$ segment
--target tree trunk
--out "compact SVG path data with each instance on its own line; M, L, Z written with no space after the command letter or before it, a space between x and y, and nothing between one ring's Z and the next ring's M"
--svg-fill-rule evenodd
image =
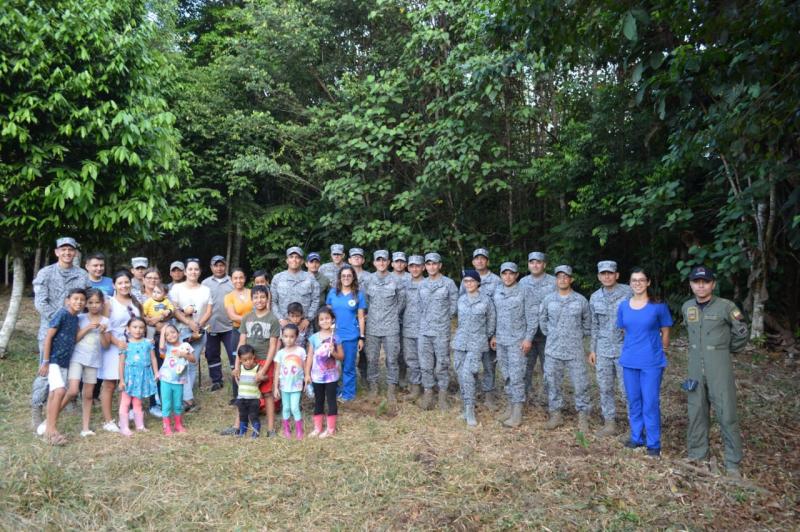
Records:
M4 322L0 331L0 358L4 358L14 329L19 315L25 282L25 275L23 259L23 248L18 242L12 242L11 254L13 258L13 285L9 304Z
M227 233L226 252L225 259L228 266L232 265L230 261L231 256L233 236L233 226L232 215L233 217L232 208L232 199L230 199L228 205L228 216L226 232Z
M235 233L233 247L233 251L231 259L231 267L240 267L242 239L242 233L241 224L237 223L235 225Z
M9 286L9 254L5 254L5 267L4 274L5 272L4 281L5 286Z
M34 257L33 274L33 279L35 279L41 267L42 252L42 248L39 246L37 246Z

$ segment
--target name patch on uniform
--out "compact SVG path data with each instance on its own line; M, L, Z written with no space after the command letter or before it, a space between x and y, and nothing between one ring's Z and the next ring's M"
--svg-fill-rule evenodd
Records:
M699 312L697 307L692 306L687 309L687 321L690 322L699 322Z

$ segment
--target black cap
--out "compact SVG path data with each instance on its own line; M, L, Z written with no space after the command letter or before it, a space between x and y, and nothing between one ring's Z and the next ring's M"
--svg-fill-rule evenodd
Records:
M701 279L709 281L715 281L715 276L712 270L704 266L695 266L692 270L689 276L690 281Z

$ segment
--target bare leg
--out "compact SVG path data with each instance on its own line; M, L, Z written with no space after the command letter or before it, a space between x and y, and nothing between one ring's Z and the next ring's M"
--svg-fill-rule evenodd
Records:
M95 384L84 383L82 398L82 431L89 431L90 420L91 416L91 411L93 404L93 396Z
M60 410L60 406L66 392L65 388L58 388L50 392L47 404L46 435L50 437L58 435L57 426L57 420Z
M267 415L267 432L274 430L275 407L273 395L268 393L265 397L265 407Z
M105 423L115 420L112 414L112 402L114 391L118 382L117 380L104 380L102 384L101 393L101 409L104 422Z

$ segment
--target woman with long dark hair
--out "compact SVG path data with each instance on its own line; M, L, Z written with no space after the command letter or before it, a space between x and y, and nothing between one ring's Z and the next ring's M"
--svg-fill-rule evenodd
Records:
M342 385L338 395L345 401L353 400L356 395L356 360L358 352L363 349L365 329L365 312L367 305L363 294L359 289L357 274L354 268L349 265L345 265L337 272L336 290L330 290L327 297L326 304L332 308L336 318L336 335L341 342L344 352L344 358L342 372Z
M617 315L617 325L625 332L621 356L619 362L622 367L627 398L630 429L630 440L624 445L629 448L636 448L646 445L648 454L652 456L659 456L661 447L660 436L661 429L660 388L664 370L667 364L666 354L669 344L670 328L673 324L668 307L656 297L651 287L651 279L645 270L637 267L632 270L630 280L633 296L619 305Z

